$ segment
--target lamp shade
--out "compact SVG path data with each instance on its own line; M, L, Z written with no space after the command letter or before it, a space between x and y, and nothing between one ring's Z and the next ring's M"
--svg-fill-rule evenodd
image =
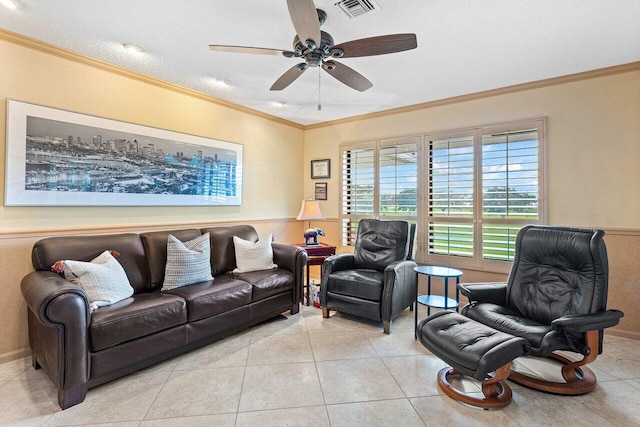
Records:
M325 219L325 217L322 213L319 204L318 200L303 200L300 211L296 219L299 220L314 220Z

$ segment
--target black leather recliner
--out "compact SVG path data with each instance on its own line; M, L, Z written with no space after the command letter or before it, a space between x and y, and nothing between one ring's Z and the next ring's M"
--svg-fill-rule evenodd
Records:
M529 387L553 393L573 395L587 393L595 387L596 381L595 374L584 365L594 360L602 350L603 329L615 326L623 315L620 310L606 310L608 283L608 259L602 231L560 227L540 226L525 226L518 233L515 244L515 256L507 283L491 283L459 284L459 290L471 302L461 310L463 315L492 328L515 336L524 337L531 345L530 356L551 357L562 362L562 373L566 382L554 382L527 376L512 370L509 379ZM553 352L563 350L582 354L583 358L576 362Z
M413 308L417 283L416 263L412 259L413 242L415 234L415 226L405 221L383 221L372 219L364 219L359 222L354 254L341 254L330 257L324 261L320 297L320 304L325 318L329 318L329 309L383 322L384 333L389 333L391 321L407 307Z

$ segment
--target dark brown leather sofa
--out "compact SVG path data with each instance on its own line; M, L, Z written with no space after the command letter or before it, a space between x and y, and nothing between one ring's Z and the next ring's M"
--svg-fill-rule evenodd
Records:
M29 338L34 369L42 368L57 386L59 406L64 409L82 402L88 389L237 332L289 310L293 314L298 312L303 279L303 269L307 259L306 252L291 245L272 243L275 262L279 269L236 274L230 273L236 266L233 236L238 236L246 240L257 241L258 235L252 226L242 225L201 229L188 229L143 233L49 238L38 241L31 252L34 270L22 280L21 288L28 307ZM122 265L134 290L133 296L109 306L102 307L91 314L87 297L82 288L64 279L62 275L49 271L57 260L69 259L89 261L108 248L120 253L118 260ZM161 292L167 255L166 250L168 233L183 241L187 241L210 232L211 264L214 280Z

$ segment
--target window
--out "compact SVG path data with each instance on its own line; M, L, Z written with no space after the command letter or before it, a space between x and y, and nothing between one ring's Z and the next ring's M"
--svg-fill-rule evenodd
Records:
M426 206L426 250L420 255L424 260L465 267L486 267L496 261L509 261L513 259L515 238L519 229L526 224L544 222L542 203L542 166L544 142L544 122L540 120L510 124L506 126L474 129L457 133L443 133L426 136L428 151L426 191L428 195Z
M348 145L342 147L342 205L343 245L354 245L358 221L363 218L402 219L418 223L418 261L462 267L493 268L513 259L515 236L522 225L545 222L543 198L544 120L533 120L500 126L480 128L390 140Z
M343 245L354 246L358 221L364 218L404 219L412 222L416 222L418 209L417 196L418 148L420 137L414 137L342 147L342 221Z

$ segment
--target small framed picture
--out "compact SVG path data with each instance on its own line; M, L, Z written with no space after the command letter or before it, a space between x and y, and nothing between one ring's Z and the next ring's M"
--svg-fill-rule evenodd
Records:
M321 183L315 183L315 199L318 200L327 200L327 189L328 185L325 181Z
M330 159L324 159L320 160L311 160L311 178L314 179L330 178Z

